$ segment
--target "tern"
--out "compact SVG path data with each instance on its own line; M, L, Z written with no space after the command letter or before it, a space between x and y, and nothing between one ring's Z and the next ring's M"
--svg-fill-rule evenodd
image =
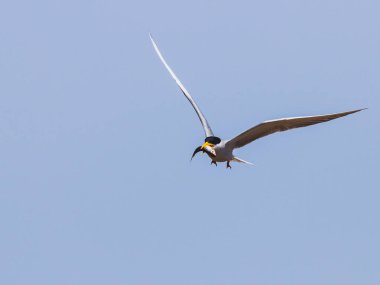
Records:
M230 162L232 161L249 164L253 165L254 164L237 157L233 154L234 149L242 147L258 139L271 134L288 130L312 125L329 121L361 111L366 108L337 113L323 115L299 117L292 117L273 120L265 121L247 130L233 138L228 140L223 140L219 137L215 136L207 120L194 100L167 63L159 49L151 34L149 34L153 46L161 61L177 84L184 95L191 104L195 111L201 123L205 133L205 139L203 144L195 149L191 158L191 159L199 152L206 153L211 159L211 164L217 165L217 162L226 162L226 168L231 168Z

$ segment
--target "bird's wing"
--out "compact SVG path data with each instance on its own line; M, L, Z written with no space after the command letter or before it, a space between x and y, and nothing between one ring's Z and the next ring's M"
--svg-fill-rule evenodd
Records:
M205 117L198 106L190 95L189 93L174 73L173 71L167 63L161 53L157 45L151 35L150 33L149 35L154 48L160 59L172 77L176 82L179 87L185 96L191 104L196 112L201 122L205 132L206 137L214 136L213 135L213 133Z
M295 128L304 127L328 121L364 110L365 109L359 109L346 112L331 114L315 116L299 117L285 118L274 120L266 121L240 134L234 138L225 143L226 145L232 148L238 148L243 146L253 141L276 132L286 131Z

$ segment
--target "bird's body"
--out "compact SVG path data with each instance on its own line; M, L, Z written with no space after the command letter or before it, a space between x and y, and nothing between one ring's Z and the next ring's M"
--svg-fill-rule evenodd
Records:
M212 155L208 153L208 155L213 161L218 162L222 162L231 161L234 159L233 150L233 149L226 146L226 141L223 140L213 148L215 152L215 156Z
M234 149L242 147L258 139L276 132L280 132L289 130L295 128L303 127L325 122L355 113L364 109L358 109L350 111L324 115L301 117L286 118L267 121L253 127L229 140L223 140L213 134L213 132L205 117L198 106L166 62L158 48L152 37L150 36L154 48L162 62L180 88L182 92L191 104L197 114L202 125L206 136L204 144L196 148L192 157L199 152L204 152L212 159L211 163L216 165L219 162L227 162L227 167L230 168L230 162L234 161L248 164L252 164L233 155Z

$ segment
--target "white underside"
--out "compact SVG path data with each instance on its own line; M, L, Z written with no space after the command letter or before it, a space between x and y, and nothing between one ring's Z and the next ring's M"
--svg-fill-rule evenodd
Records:
M222 141L222 142L215 146L213 149L216 155L217 156L213 156L210 154L207 155L213 160L211 161L220 162L235 161L237 162L244 163L248 164L253 165L253 164L247 161L246 161L234 156L233 153L233 149L231 148L226 147L226 145L224 141Z
M216 156L213 156L209 154L207 155L214 161L219 162L223 162L230 161L234 159L233 153L233 149L229 148L227 148L224 141L221 142L212 149L215 151Z

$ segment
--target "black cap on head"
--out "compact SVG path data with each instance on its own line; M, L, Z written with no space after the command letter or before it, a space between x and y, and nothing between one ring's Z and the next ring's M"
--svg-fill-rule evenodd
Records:
M208 142L215 145L219 144L221 141L222 140L218 137L212 136L207 137L205 138L205 142Z

